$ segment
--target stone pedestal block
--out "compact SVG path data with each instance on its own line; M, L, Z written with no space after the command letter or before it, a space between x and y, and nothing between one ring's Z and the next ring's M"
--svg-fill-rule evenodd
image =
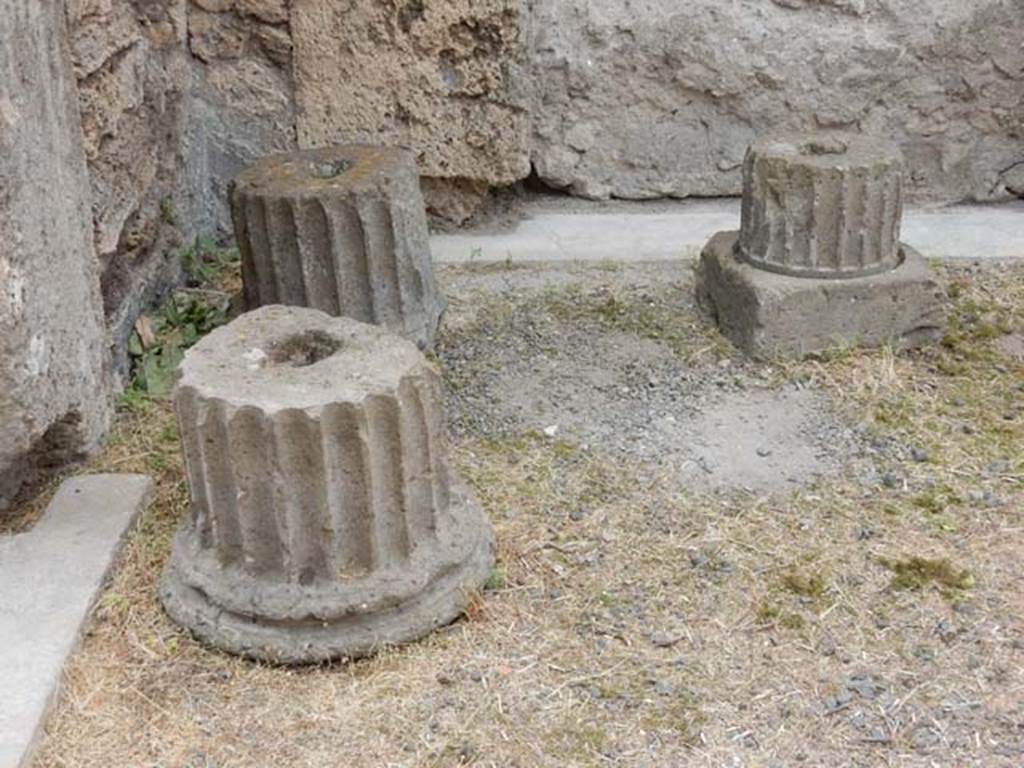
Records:
M430 346L444 305L433 275L424 205L413 156L402 149L352 145L336 146L269 157L240 174L232 185L230 204L241 257L246 300L250 308L271 304L302 306L387 327L426 348Z
M411 641L456 618L487 577L493 564L493 533L479 506L448 467L439 375L414 345L377 327L303 308L268 306L245 315L208 336L187 354L175 396L192 499L191 515L180 527L159 592L169 615L207 643L231 652L285 664L366 655L385 645Z
M702 253L696 287L698 301L714 316L723 333L744 351L762 357L800 357L838 346L892 344L900 349L936 340L944 329L943 296L921 256L899 240L902 206L902 160L898 149L884 141L841 133L811 133L760 140L746 154L741 231L717 233Z
M762 269L795 276L837 278L857 277L887 271L898 265L902 201L902 159L898 149L890 143L866 137L839 133L810 133L787 138L775 138L758 141L748 151L744 167L744 193L738 253L751 264Z
M723 334L744 351L759 358L798 358L837 347L891 343L897 350L915 347L938 340L946 323L942 288L933 279L922 256L908 246L901 245L899 266L889 272L843 280L793 277L756 268L737 257L738 232L722 232L714 236L702 254L697 276L697 297L701 305L714 316Z

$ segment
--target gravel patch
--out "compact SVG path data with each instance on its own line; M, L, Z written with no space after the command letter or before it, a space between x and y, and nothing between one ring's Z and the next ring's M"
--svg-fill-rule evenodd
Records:
M447 407L457 434L504 438L531 431L592 450L651 463L697 487L777 491L798 486L839 470L864 449L854 430L842 423L826 393L791 384L771 387L764 367L727 356L688 354L714 345L690 301L685 279L666 267L650 267L623 275L617 272L513 271L486 282L477 275L451 281L450 289L471 295L456 305L471 308L469 315L453 319L438 351L451 383Z

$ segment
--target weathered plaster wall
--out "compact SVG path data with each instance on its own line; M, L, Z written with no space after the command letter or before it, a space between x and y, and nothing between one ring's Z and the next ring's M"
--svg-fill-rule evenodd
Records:
M736 194L740 189L740 164L746 145L759 133L778 129L843 128L876 133L899 141L910 163L913 196L944 201L999 198L1015 185L1010 169L1024 158L1024 2L1017 0L593 0L534 0L530 23L531 86L533 90L531 157L542 180L586 197L640 197Z

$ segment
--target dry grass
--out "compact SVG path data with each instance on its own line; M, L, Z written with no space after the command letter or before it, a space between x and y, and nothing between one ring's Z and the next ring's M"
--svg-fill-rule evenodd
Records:
M454 446L454 462L476 489L498 532L500 567L470 617L420 643L351 665L304 669L271 668L206 651L164 617L153 591L173 527L187 505L172 417L165 403L147 402L122 414L116 436L96 469L151 472L158 479L158 495L130 543L67 674L65 692L48 726L38 766L517 766L1020 765L1024 751L1024 588L1021 565L1024 494L1024 365L999 351L1004 331L1024 332L1024 268L950 275L958 318L945 345L916 355L847 351L798 365L764 367L777 381L801 379L825 389L882 442L914 446L917 458L882 467L896 479L870 488L841 475L785 496L696 495L655 469L533 434L506 440L467 439ZM891 565L902 562L941 563L971 579L899 589Z

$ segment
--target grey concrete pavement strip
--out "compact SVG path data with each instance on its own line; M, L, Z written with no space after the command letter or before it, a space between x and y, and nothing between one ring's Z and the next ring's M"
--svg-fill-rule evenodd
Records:
M66 660L76 646L80 632L101 589L125 535L149 499L153 483L146 475L100 474L69 478L61 485L42 518L28 533L0 537L0 768L25 768L29 765L49 707L57 692Z
M509 231L470 231L435 235L430 239L435 260L442 263L492 262L599 261L643 262L696 257L714 233L739 228L739 203L738 199L657 204L649 214L638 204L625 204L620 212L613 203L596 206L592 212L576 209L566 211L546 209L543 205L527 206L526 217ZM964 205L908 209L904 216L902 240L929 258L956 259L991 259L1024 258L1024 201L992 205Z

